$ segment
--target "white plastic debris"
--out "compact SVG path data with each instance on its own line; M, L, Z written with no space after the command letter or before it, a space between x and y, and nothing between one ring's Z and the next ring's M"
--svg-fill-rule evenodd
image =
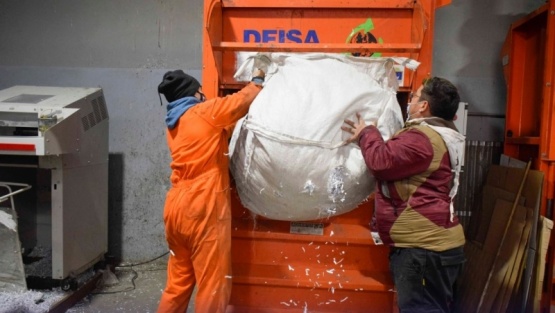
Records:
M3 225L9 229L13 231L15 231L17 225L12 215L0 210L0 224Z

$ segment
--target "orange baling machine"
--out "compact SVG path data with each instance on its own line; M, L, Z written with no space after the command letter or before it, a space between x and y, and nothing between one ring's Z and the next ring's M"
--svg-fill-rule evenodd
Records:
M525 161L532 161L532 168L542 171L545 176L541 199L540 214L554 220L555 174L555 22L555 1L551 0L536 10L512 24L502 50L502 59L507 87L507 99L504 153L512 157ZM541 312L549 312L555 297L552 293L555 281L553 277L554 251L553 244L555 232L551 232L551 242L548 249L547 264L545 268L546 278L541 303Z
M287 222L253 217L236 196L233 200L232 236L233 288L228 312L280 312L284 311L325 312L392 312L397 308L388 266L388 248L374 243L369 226L374 205L371 199L349 213L320 220L301 222ZM279 1L242 0L204 0L204 12L202 86L208 97L227 95L238 90L244 85L233 78L237 65L238 52L347 53L362 57L406 57L422 63L414 73L400 66L395 69L400 83L399 103L407 104L408 93L419 86L419 82L430 75L435 9L448 4L450 0L291 0Z

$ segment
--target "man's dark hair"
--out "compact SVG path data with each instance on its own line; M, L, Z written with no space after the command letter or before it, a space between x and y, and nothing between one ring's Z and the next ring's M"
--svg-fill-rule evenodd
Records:
M422 92L421 99L428 101L430 107L430 111L433 116L439 117L449 121L453 120L459 106L460 98L457 88L449 81L445 79L437 77L433 77L429 79L426 79L423 83L424 86Z

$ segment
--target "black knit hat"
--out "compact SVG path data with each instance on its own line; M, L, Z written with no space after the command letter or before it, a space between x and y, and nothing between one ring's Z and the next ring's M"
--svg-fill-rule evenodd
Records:
M170 71L164 74L163 81L159 84L158 88L158 92L164 95L167 101L170 102L186 97L195 95L201 85L195 78L185 73L181 70L173 70L175 71Z

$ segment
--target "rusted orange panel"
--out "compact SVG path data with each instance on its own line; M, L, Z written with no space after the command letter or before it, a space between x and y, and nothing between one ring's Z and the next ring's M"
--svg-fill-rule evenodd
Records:
M550 1L549 5L547 19L544 69L543 99L544 103L542 114L542 120L543 120L541 133L543 138L541 153L542 158L549 160L555 160L555 90L555 1Z
M530 137L521 136L517 137L508 137L506 138L506 142L507 144L518 145L539 145L540 141L540 137Z
M337 52L333 45L340 45L340 51L344 52L346 43L356 42L357 38L371 43L391 45L386 48L413 51L415 46L419 46L420 42L413 42L412 34L423 30L421 26L413 27L412 22L413 11L408 9L404 10L354 9L289 9L273 10L256 8L247 10L231 10L224 14L223 37L223 42L235 42L237 46L244 45L257 45L256 51L276 51L275 46L282 45L286 52L296 48L298 52ZM233 82L233 75L235 71L235 51L224 52L224 66L222 80L226 83ZM366 55L373 55L371 51L382 52L382 56L393 55L410 57L416 55L417 52L408 53L388 52L377 50L366 51Z
M502 51L504 67L504 73L507 80L508 87L506 115L506 136L504 153L510 156L524 161L533 160L533 168L541 170L545 175L540 210L540 214L553 219L552 211L555 194L555 92L554 88L555 72L555 0L549 2L512 24ZM551 306L553 285L548 283L542 295L541 311L548 311ZM546 271L545 282L551 282L553 277L554 249L550 242Z
M247 43L223 42L214 46L214 50L237 51L273 52L312 52L316 50L328 53L345 53L350 52L359 53L363 53L369 50L374 51L381 51L385 53L395 53L399 54L404 53L414 53L419 51L422 45L418 44L328 44L324 43L320 44L314 44L310 43L301 45L297 44L279 43L269 43L265 44L257 43Z
M358 291L359 297L354 298L348 293L341 289L335 290L333 296L327 296L332 293L325 288L319 288L309 289L289 287L273 286L269 283L261 282L259 286L254 287L250 284L234 284L232 291L231 298L236 299L238 303L235 303L229 306L226 313L279 313L308 312L331 313L341 312L360 313L382 313L393 312L392 292L374 292L362 289ZM253 308L252 303L259 304Z
M300 10L290 9L285 9L267 16L275 10L261 9L254 9L247 11L232 10L225 14L223 41L270 43L325 44L350 42L351 33L355 29L363 35L369 32L375 37L373 41L388 43L417 43L412 41L411 35L412 31L422 31L422 27L413 29L412 20L412 10L379 10L343 9L339 10L327 9Z
M260 8L264 7L269 8L331 8L335 9L352 8L387 8L392 9L413 7L415 0L318 0L308 1L290 0L274 1L246 0L222 0L224 7L245 8ZM450 2L450 0L443 0L443 2Z
M530 147L523 148L522 144L531 144L527 142L519 142L519 138L535 137L540 138L541 128L542 123L538 123L542 118L542 95L543 75L545 59L545 42L546 6L542 9L531 14L524 19L513 24L510 31L510 35L507 39L509 47L507 56L508 80L508 94L507 98L505 139L506 152L511 156L522 160L521 151L529 151ZM538 154L540 139L535 144L536 152L533 157L538 165Z
M214 97L220 94L218 88L222 74L222 52L216 51L212 47L222 41L222 9L220 1L204 1L204 12L203 19L204 23L203 32L203 42L202 79L203 92L210 97Z
M209 97L222 93L219 87L234 84L233 74L236 68L235 53L244 47L246 51L268 51L331 52L345 51L343 44L353 43L349 52L363 56L399 56L408 57L420 61L421 65L415 74L407 71L403 90L413 89L413 82L419 85L422 79L430 75L433 37L433 22L436 8L440 5L445 5L450 1L419 0L415 1L399 0L341 0L287 1L276 3L266 1L244 0L229 1L207 0L205 4L205 30L203 50L203 87Z
M555 1L551 0L547 5L547 19L545 53L545 66L543 86L543 101L541 134L542 140L540 148L540 152L542 161L540 169L546 174L543 187L544 191L542 195L542 211L554 210L553 205L555 194L555 112L555 7ZM554 275L555 251L553 243L555 239L555 235L552 231L549 250L547 258L546 275L545 281L550 282L542 295L541 307L543 311L549 311L554 298L553 293L554 285L553 281ZM553 220L553 215L549 217Z
M282 312L277 309L293 309L297 304L297 310L307 306L308 311L329 312L393 312L395 307L393 285L388 266L389 247L375 245L369 234L369 224L372 214L371 200L355 210L342 215L316 221L323 224L323 235L297 234L290 234L290 222L269 220L261 217L254 220L247 211L239 212L235 209L232 226L233 246L232 252L233 272L233 286L229 312Z

